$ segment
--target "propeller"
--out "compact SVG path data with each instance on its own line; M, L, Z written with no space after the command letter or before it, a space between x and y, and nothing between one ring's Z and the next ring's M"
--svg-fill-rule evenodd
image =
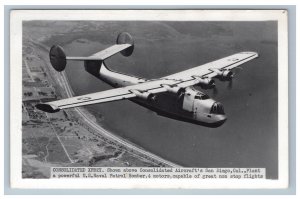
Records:
M235 76L237 74L244 69L241 67L237 67L235 68L234 68L232 72L233 72L229 80L228 81L227 89L230 90L233 88L233 79Z
M231 78L228 83L227 88L229 90L231 90L233 86L233 78Z
M233 85L233 79L236 73L232 73L232 74L229 79L228 82L227 89L230 90L232 89Z
M232 70L235 70L231 72L233 72L231 76L229 77L229 81L227 78L228 83L226 88L229 90L231 90L233 87L233 80L234 76L240 72L240 71L244 69L240 67L237 67ZM216 96L218 93L218 91L215 85L213 88L213 96Z

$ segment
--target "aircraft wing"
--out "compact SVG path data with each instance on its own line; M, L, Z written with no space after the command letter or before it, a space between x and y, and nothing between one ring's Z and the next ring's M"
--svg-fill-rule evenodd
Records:
M37 104L36 107L40 110L52 113L63 109L87 105L115 101L132 98L136 97L140 97L146 99L152 95L158 93L168 91L160 85L169 84L173 84L178 81L173 80L169 80L159 79L157 80L150 80L143 83L138 84L125 87L117 88L99 92L74 97L45 103Z
M165 92L171 92L175 93L179 92L179 88L185 88L189 86L195 85L199 83L199 78L210 78L214 77L218 75L215 71L215 69L222 70L227 69L231 69L240 65L257 57L258 57L258 54L254 52L242 52L203 65L190 69L168 76L158 79L145 81L145 82L129 86L118 88L108 90L85 95L54 101L35 105L39 109L48 112L56 112L62 109L70 108L75 107L120 100L138 97L138 98L149 99L155 94Z
M241 53L234 54L230 56L211 62L207 63L203 65L186 70L166 77L166 78L175 79L180 79L183 81L177 85L183 87L186 87L191 86L198 83L196 80L195 75L196 77L207 78L212 78L218 76L218 73L214 70L229 70L241 65L253 59L258 57L258 53L254 52L239 52Z

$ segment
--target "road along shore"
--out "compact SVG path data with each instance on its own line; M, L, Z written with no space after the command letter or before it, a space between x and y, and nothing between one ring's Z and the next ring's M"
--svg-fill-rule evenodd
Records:
M154 165L166 167L181 167L181 166L169 161L162 158L150 152L149 152L142 148L108 131L101 126L95 121L90 119L89 114L86 109L82 108L74 108L72 112L76 114L81 120L87 126L95 131L102 136L103 136L116 144L122 146L128 152L136 155L143 159L153 162ZM47 69L52 77L52 78L56 80L56 88L59 88L61 93L62 97L66 98L73 97L74 93L69 83L65 72L58 73L52 68L48 60L43 60L46 64ZM40 53L47 55L49 51L49 47L39 43L31 41L35 46L41 50Z

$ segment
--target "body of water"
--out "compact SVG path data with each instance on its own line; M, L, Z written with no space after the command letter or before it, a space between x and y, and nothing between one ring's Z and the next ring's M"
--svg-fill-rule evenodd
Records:
M130 32L135 40L135 50L131 57L117 55L107 60L106 64L114 70L148 78L156 78L167 75L212 61L242 51L255 51L259 53L260 57L243 65L233 82L232 90L227 90L227 82L216 81L218 93L215 97L212 91L204 91L210 96L223 104L228 120L220 128L209 128L162 117L128 100L88 106L88 108L98 112L104 116L103 125L110 131L166 159L187 167L254 167L267 168L267 178L278 178L278 168L277 95L277 56L277 24L273 22L114 22L115 30ZM85 72L82 62L69 61L67 67L66 72L75 94L79 95L111 89L111 87ZM100 35L98 42L94 37L82 36L63 46L68 56L86 56L108 47L110 42L102 40ZM102 38L111 38L112 45L118 32L106 32L102 30L101 34L107 34Z

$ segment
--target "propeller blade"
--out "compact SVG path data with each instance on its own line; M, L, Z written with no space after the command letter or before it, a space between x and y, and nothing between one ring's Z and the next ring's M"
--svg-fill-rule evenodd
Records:
M233 85L233 79L231 78L228 83L227 88L227 89L231 90Z

